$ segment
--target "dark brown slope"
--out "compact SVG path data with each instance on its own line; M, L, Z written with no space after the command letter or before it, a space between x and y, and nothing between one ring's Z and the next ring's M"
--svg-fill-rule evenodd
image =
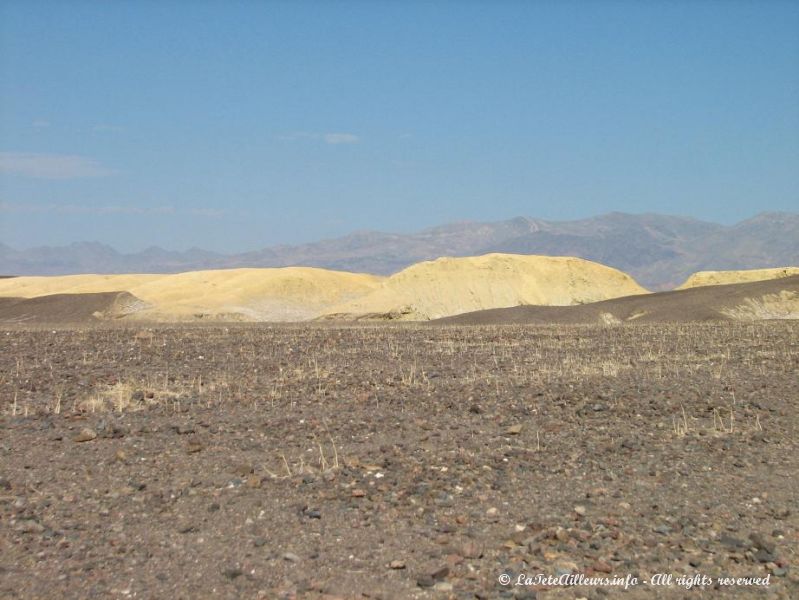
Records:
M799 275L775 280L703 287L620 298L583 305L559 307L526 306L478 311L436 320L431 323L460 325L515 324L588 324L622 322L646 323L661 322L694 322L732 319L724 311L744 306L753 301L759 301L765 296L779 295L784 292L799 299Z
M30 298L0 298L0 323L81 323L122 317L147 307L145 303L128 292L104 292L102 293L70 294L59 294Z

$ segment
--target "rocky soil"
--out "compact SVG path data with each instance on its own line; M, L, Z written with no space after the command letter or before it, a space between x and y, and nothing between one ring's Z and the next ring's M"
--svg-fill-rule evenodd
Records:
M799 598L799 460L797 431L799 324L785 322L756 324L632 325L615 327L271 326L123 327L39 329L10 328L0 331L0 598L761 598ZM605 585L513 584L535 575L639 578L629 589ZM768 586L724 585L718 577L768 578ZM688 590L680 575L711 577L711 583ZM657 573L673 575L671 585L655 585Z

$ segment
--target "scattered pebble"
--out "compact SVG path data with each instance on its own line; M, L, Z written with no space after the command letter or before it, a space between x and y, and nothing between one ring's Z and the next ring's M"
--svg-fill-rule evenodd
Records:
M86 442L94 440L97 438L97 432L90 428L86 427L81 429L79 433L74 436L73 440L76 442Z

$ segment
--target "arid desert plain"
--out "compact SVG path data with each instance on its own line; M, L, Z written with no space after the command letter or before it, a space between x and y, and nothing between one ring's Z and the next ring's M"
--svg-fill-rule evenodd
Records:
M0 420L0 597L7 598L714 598L796 598L799 594L799 470L797 401L799 364L799 323L795 318L798 280L788 272L698 275L680 291L650 294L619 273L612 284L589 285L579 272L564 289L532 289L516 269L500 296L473 287L469 309L499 298L499 308L423 321L450 313L448 299L425 279L413 293L364 277L356 281L379 301L357 300L304 323L245 322L257 305L254 300L236 318L183 306L166 290L142 300L135 287L64 289L58 278L1 279ZM567 293L597 296L565 306L524 306L512 293ZM283 290L305 285L304 277L281 282ZM221 307L219 287L208 305ZM450 282L476 286L454 273Z
M0 600L799 600L799 1L560 1L0 0Z

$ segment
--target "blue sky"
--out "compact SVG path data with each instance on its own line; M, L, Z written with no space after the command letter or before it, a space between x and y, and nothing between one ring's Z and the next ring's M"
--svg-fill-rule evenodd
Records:
M730 223L765 210L797 211L799 202L799 2L609 2L409 2L228 2L207 0L108 2L1 0L0 5L0 241L18 248L93 239L129 251L151 246L237 251L331 237L362 229L405 232L457 220L498 220L520 215L570 220L611 211L670 213Z

